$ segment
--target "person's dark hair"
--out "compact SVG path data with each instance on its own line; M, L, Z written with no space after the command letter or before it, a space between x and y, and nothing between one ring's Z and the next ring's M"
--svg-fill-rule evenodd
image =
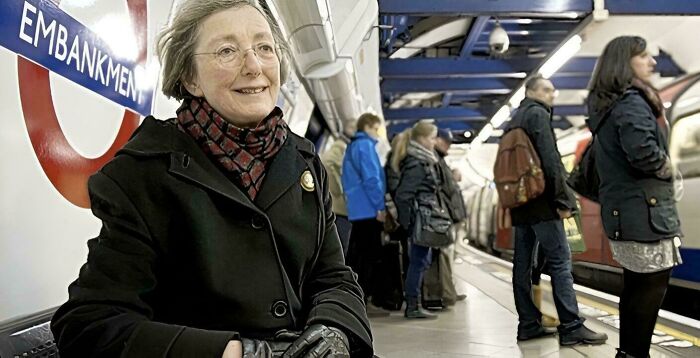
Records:
M526 81L525 86L526 91L535 90L538 85L540 81L545 80L545 79L541 74L537 74Z
M625 92L631 86L635 76L630 60L635 56L642 54L646 49L647 45L646 40L638 36L621 36L614 39L607 44L602 54L596 64L589 87L588 106L589 113L601 113L606 111L617 98Z
M381 123L381 119L376 115L371 113L364 113L358 118L357 123L357 130L359 131L363 131L370 127Z

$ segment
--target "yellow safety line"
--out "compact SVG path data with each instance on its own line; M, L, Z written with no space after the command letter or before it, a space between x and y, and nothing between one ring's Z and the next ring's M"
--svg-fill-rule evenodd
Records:
M659 323L655 324L655 329L656 329L672 337L690 342L696 346L700 346L700 337L696 337ZM618 309L603 303L588 298L581 295L577 295L578 301L594 308L604 311L609 314L614 315L619 315L619 311ZM551 293L551 288L548 286L540 286Z
M696 337L678 330L659 323L655 324L655 329L656 329L664 333L677 339L688 341L695 345L700 347L700 337ZM579 301L587 305L613 315L619 315L618 309L580 295L577 295ZM496 266L503 272L511 272L500 265ZM545 290L551 292L551 289L549 285L541 285Z

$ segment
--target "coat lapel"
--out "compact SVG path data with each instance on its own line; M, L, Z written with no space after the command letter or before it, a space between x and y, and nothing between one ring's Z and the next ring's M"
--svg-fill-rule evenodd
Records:
M261 210L265 211L287 191L294 185L301 185L300 181L302 174L308 167L306 162L296 146L292 137L290 136L273 160L268 169L262 185L261 190L256 197L255 203Z
M171 154L171 161L169 171L172 174L193 182L209 190L217 193L237 202L242 205L258 211L256 207L244 193L237 187L217 168L206 158L197 158L198 156L190 157L188 154L176 152Z

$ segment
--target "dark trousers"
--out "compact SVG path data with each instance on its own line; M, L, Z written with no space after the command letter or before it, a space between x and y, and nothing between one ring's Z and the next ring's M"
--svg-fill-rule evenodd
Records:
M381 282L377 282L375 273L378 272L381 256L381 236L383 229L383 224L373 218L362 220L352 221L352 227L346 263L358 274L358 282L364 293L364 297L365 301L377 292L377 285L381 285Z
M348 248L352 229L352 223L349 221L347 216L340 215L336 214L336 220L335 222L338 234L340 239L344 257L347 257Z
M417 298L421 296L421 287L423 275L424 273L430 265L431 261L431 248L417 245L409 243L409 261L408 271L406 275L405 288L405 293L406 297Z
M635 357L647 357L649 353L652 335L659 311L669 283L671 269L653 273L639 273L624 269L623 274L624 285L619 304L620 318L620 349L626 353Z
M581 326L583 322L579 316L577 301L573 287L573 277L571 271L571 255L561 220L550 220L531 225L521 225L515 226L515 249L513 263L513 287L515 303L519 318L518 331L524 334L535 333L540 327L542 314L535 305L532 298L532 280L533 252L535 245L539 240L539 248L546 259L548 269L551 279L554 301L558 316L562 324L558 328L560 332L569 332Z

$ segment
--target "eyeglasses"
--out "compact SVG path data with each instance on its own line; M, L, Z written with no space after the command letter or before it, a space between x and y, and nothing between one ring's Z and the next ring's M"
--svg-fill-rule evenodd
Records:
M225 45L215 52L199 53L195 53L192 55L214 55L221 65L228 66L236 66L242 63L248 51L253 50L258 60L263 63L272 63L277 57L278 46L270 43L260 43L252 47L244 50L240 50L236 47L232 45Z

